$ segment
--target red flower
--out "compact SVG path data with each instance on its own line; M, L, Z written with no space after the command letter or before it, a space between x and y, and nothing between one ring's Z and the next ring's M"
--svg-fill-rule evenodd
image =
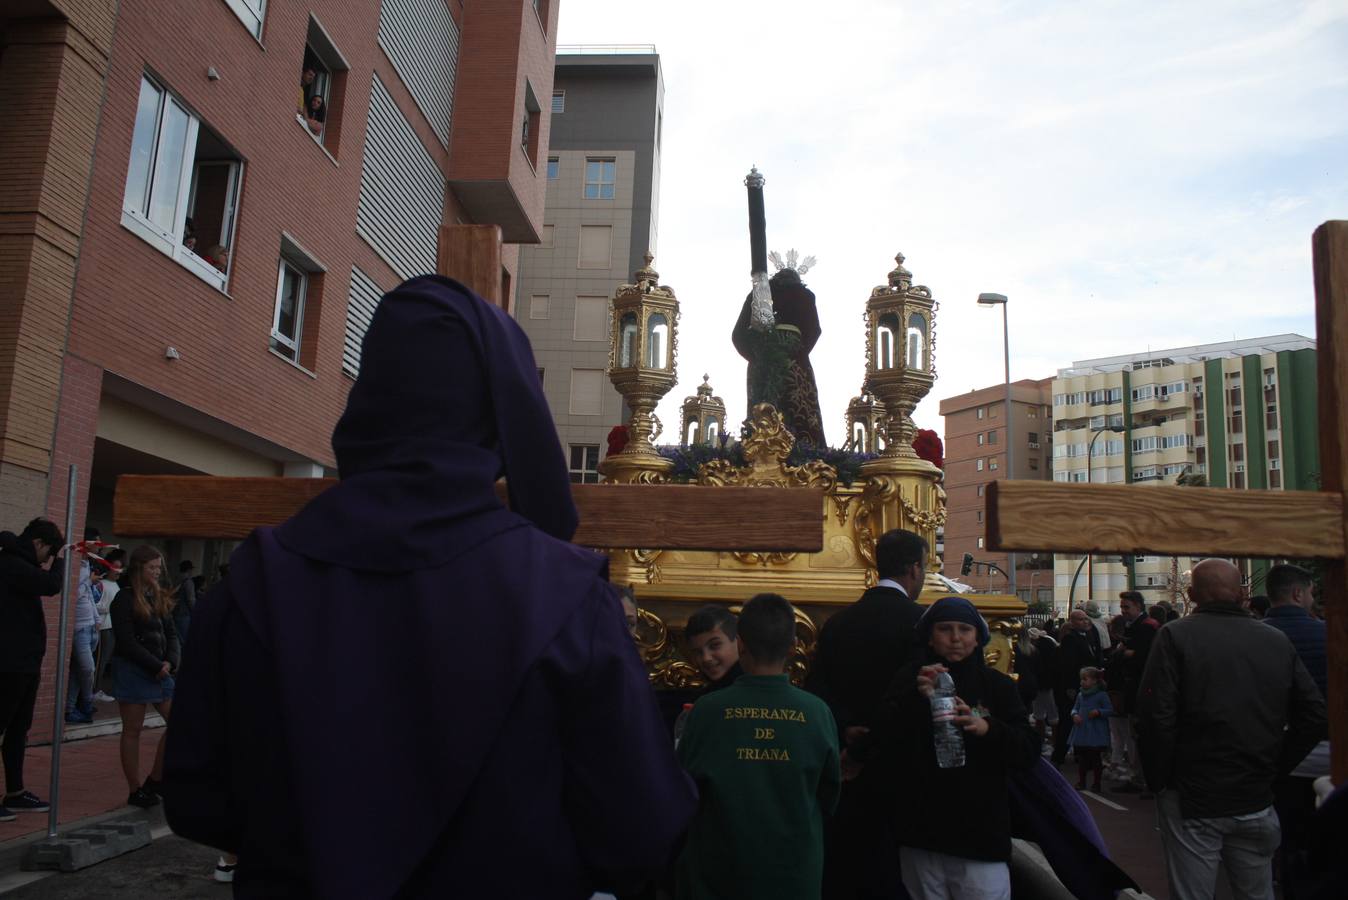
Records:
M935 431L928 429L919 429L912 446L919 458L929 461L938 468L943 468L943 443Z
M607 455L611 456L622 452L630 440L630 432L628 427L623 425L619 425L612 428L607 437L607 445L608 443Z

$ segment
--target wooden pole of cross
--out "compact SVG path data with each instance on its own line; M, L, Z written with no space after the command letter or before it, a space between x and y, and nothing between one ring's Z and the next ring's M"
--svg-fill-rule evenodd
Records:
M1005 551L1042 551L1287 558L1322 557L1327 563L1321 588L1328 629L1329 673L1328 707L1331 735L1333 781L1337 786L1348 782L1348 572L1345 568L1345 544L1348 539L1348 504L1344 500L1348 472L1348 423L1343 414L1348 401L1348 220L1321 224L1313 238L1316 308L1321 491L1313 492L1256 492L1216 488L1162 487L993 481L986 494L987 539L990 549Z

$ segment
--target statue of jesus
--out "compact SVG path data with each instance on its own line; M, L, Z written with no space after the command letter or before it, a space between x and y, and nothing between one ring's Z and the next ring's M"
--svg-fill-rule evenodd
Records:
M747 296L731 337L737 352L748 361L747 384L748 410L760 403L770 403L778 410L797 442L826 448L817 388L809 355L821 335L815 296L803 283L800 276L814 263L809 256L798 266L795 250L790 251L785 264L774 252L773 259L779 271L768 279L763 192L764 179L755 167L745 181L749 197L753 291Z

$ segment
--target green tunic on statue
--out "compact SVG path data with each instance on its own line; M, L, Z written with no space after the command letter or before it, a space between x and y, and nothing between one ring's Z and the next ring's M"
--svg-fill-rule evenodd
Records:
M744 676L730 687L702 697L689 714L678 750L681 762L700 787L700 805L676 868L676 900L816 900L820 895L823 864L823 816L833 812L841 788L836 724L825 702L791 685L787 676Z

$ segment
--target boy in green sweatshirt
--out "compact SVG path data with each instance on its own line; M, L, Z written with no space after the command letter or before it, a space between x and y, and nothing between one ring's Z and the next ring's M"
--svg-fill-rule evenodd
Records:
M744 674L731 686L701 698L690 712L678 751L681 762L698 783L702 799L675 871L677 900L735 897L741 900L804 900L820 896L823 861L823 815L833 812L841 786L836 725L826 703L792 685L783 670L795 639L795 613L787 600L775 594L759 594L746 604L739 618L737 643Z

